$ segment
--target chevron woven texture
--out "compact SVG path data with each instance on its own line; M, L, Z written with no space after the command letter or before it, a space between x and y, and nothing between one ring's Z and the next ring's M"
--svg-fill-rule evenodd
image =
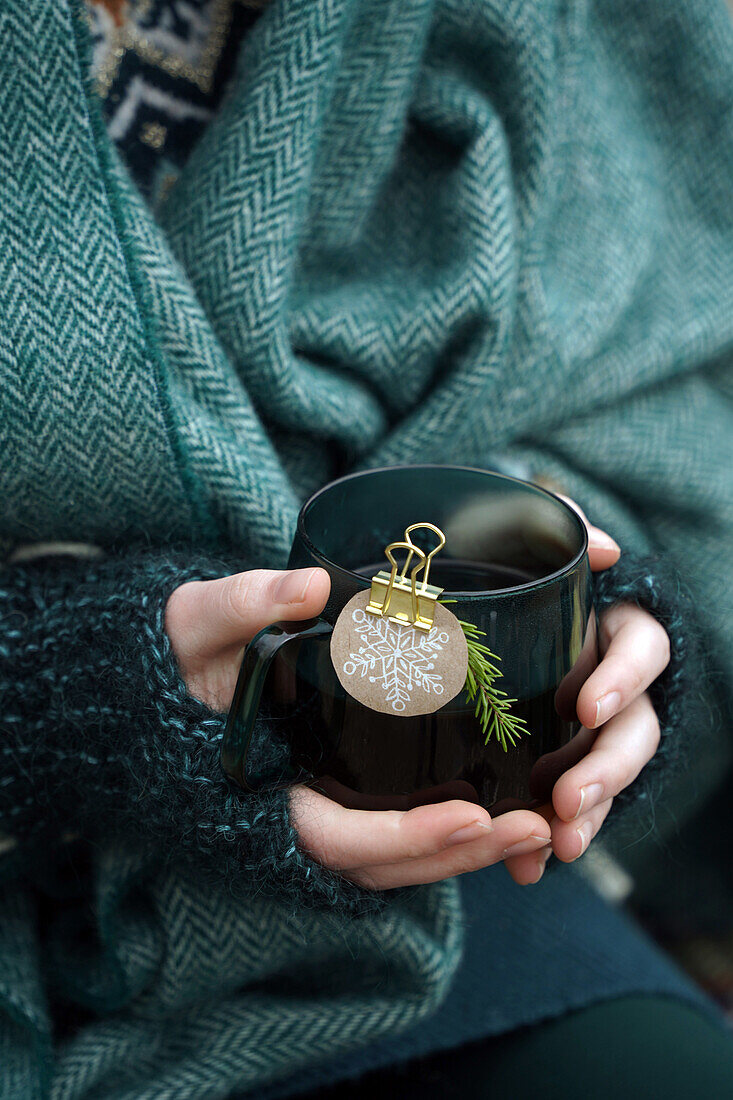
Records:
M247 38L232 86L155 221L116 157L90 90L84 13L66 0L0 0L0 533L4 546L57 537L114 544L142 534L153 544L184 538L265 566L284 563L299 501L307 490L352 467L422 459L479 464L498 450L559 482L625 545L665 553L693 588L723 685L733 683L733 618L725 566L733 532L733 29L724 0L595 0L273 0ZM308 911L295 926L273 901L253 896L249 905L170 877L152 886L123 852L100 851L92 898L105 965L89 963L87 1001L104 1019L53 1050L28 895L6 888L0 900L0 1096L64 1098L221 1097L286 1078L317 1058L343 1053L423 1019L444 997L460 951L460 907L455 883L419 891L356 927ZM319 994L319 967L344 974L343 994ZM708 756L710 772L721 767L723 748ZM505 1025L528 1019L526 1003Z

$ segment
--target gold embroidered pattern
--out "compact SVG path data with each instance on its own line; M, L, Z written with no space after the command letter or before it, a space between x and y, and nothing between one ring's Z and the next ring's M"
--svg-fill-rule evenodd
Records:
M141 26L151 9L150 0L133 0L123 3L106 0L87 0L92 24L96 21L104 30L104 44L95 49L94 68L98 93L103 97L107 95L126 53L131 50L148 63L156 66L173 77L189 80L205 94L211 92L214 74L231 22L234 3L256 10L264 8L269 0L212 0L209 9L209 25L203 46L196 57L186 58L177 53L169 52L160 41L154 41Z
M151 122L144 125L140 133L140 140L154 149L161 149L165 141L167 134L166 128L158 122Z

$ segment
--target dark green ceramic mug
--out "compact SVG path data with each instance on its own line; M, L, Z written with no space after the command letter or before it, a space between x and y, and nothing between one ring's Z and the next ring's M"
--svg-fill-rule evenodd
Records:
M331 595L321 618L304 623L280 623L262 630L246 648L223 742L222 763L227 774L249 791L307 782L351 808L401 809L454 797L474 801L494 813L546 803L556 778L581 756L575 707L578 691L596 663L596 636L586 530L578 515L564 501L536 485L484 470L453 466L417 465L372 470L348 476L325 486L305 503L300 513L288 567L322 566L331 576ZM344 605L358 592L369 588L371 577L384 566L384 546L400 538L409 525L428 521L446 533L446 547L433 561L429 581L445 590L441 598L455 615L485 631L485 642L500 658L501 688L516 700L511 712L526 722L527 733L506 750L495 739L487 742L465 691L431 714L410 717L379 713L356 701L341 685L332 664L329 645L333 626Z

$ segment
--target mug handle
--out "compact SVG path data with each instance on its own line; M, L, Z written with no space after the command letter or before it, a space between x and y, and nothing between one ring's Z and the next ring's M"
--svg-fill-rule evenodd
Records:
M273 661L281 649L292 641L329 636L333 630L333 625L321 617L303 622L280 622L266 627L256 634L245 649L232 702L228 714L221 750L221 763L225 773L247 791L253 793L264 790L278 790L303 781L313 780L315 776L301 767L300 775L284 781L252 788L246 781L246 763L265 682Z

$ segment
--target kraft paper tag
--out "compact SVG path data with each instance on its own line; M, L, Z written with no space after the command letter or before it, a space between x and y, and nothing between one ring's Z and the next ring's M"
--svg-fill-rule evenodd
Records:
M465 685L468 657L466 640L458 619L443 605L436 604L433 626L428 632L417 630L413 625L393 623L387 615L379 617L366 612L370 592L365 590L353 597L342 610L333 631L330 648L332 660L339 680L346 692L367 707L384 714L411 716L433 713L456 696Z

